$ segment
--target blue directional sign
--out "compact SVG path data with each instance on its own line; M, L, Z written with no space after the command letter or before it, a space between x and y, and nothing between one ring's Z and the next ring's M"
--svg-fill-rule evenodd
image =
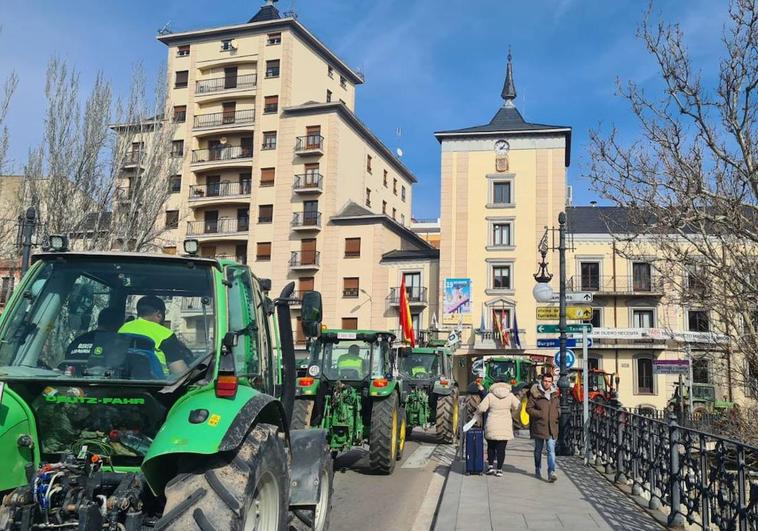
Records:
M560 342L559 338L550 338L548 339L537 339L537 348L557 348L560 346ZM567 338L566 343L566 348L571 348L582 347L583 345L581 338ZM587 338L587 346L590 347L592 346L592 338Z
M570 368L573 366L576 360L575 354L572 351L568 350L566 352L566 357L567 367ZM556 352L555 359L556 366L560 368L561 366L560 352Z

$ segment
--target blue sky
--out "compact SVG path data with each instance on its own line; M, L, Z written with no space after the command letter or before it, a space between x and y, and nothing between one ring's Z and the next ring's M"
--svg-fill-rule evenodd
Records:
M528 121L573 126L572 163L568 182L574 186L575 204L586 204L596 197L584 176L587 166L587 135L589 128L617 126L623 138L632 139L637 132L626 103L615 95L617 79L636 81L651 91L656 89L657 68L634 33L648 3L634 0L532 0L524 3L511 0L282 0L278 5L283 12L294 6L302 22L348 63L366 73L366 84L358 88L357 113L391 148L403 147L404 161L420 179L414 191L414 215L422 219L439 215L439 146L432 132L486 123L498 109L508 46L512 47L518 107ZM165 57L165 47L154 39L158 29L167 23L175 31L245 22L263 3L256 0L213 2L189 0L0 0L0 81L13 69L21 79L8 116L13 170L21 171L28 149L40 141L44 102L44 75L48 57L60 56L81 71L85 89L100 69L113 83L117 94L126 94L132 65L141 62L148 72L157 72ZM714 78L721 49L720 38L728 14L721 0L661 0L653 8L669 20L680 22L694 57L706 80Z

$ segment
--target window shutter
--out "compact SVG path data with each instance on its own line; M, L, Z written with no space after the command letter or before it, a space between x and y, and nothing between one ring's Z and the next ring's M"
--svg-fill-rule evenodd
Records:
M357 277L347 277L343 279L344 283L344 289L348 290L349 289L359 289L359 278Z
M361 238L345 238L345 257L356 257L360 256L361 246Z
M275 177L275 168L262 168L261 171L261 182L260 180L262 186L270 186L274 185Z
M256 256L258 260L270 260L271 254L271 242L257 242Z

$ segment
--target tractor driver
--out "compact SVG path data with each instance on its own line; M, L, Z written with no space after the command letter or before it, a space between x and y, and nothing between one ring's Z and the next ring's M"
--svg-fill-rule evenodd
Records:
M123 315L117 308L111 307L107 307L102 309L98 315L96 328L79 336L72 341L67 348L66 355L66 360L86 360L93 356L102 356L105 348L111 345L123 320Z
M365 361L360 355L360 349L358 345L354 344L348 348L348 352L340 356L337 363L337 369L341 376L344 371L357 371L362 377L366 374Z
M189 370L185 360L193 356L189 350L176 336L170 329L161 324L165 319L166 308L164 302L159 297L152 295L141 297L137 304L137 318L122 325L117 333L124 334L131 334L144 336L152 340L155 346L155 353L165 373L182 374Z
M427 375L429 372L425 365L423 357L419 356L413 356L410 360L409 367L410 365L410 374L412 378L421 377Z

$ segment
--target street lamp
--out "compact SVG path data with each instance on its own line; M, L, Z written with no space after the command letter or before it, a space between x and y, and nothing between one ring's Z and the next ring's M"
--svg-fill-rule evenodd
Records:
M542 303L547 303L551 302L554 294L553 288L548 284L554 276L546 270L548 265L546 258L548 250L547 235L547 228L544 234L540 241L538 248L541 258L539 265L538 263L539 270L533 276L537 283L533 289L533 295L536 301Z

